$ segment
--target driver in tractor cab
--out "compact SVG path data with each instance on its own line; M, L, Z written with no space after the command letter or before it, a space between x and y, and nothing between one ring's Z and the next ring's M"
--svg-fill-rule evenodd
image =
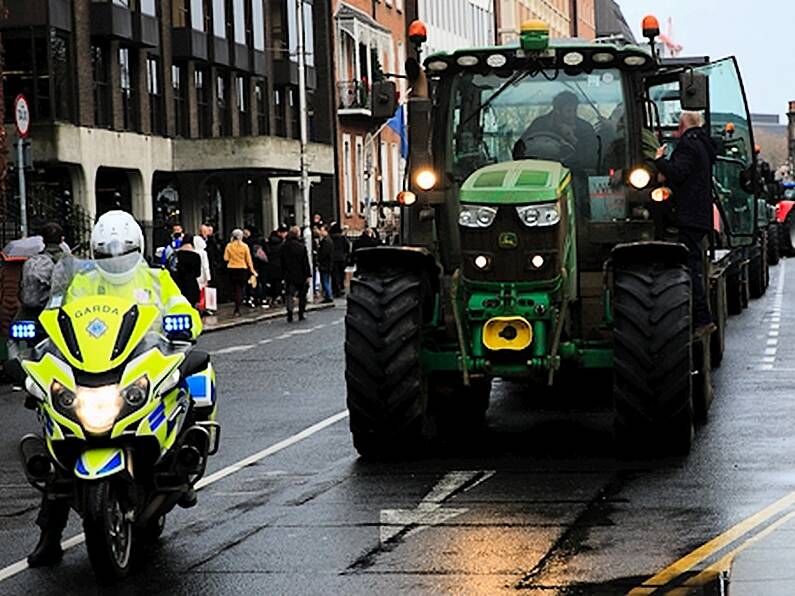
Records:
M596 169L599 153L599 140L596 132L591 124L577 115L579 100L576 94L568 90L560 93L553 99L553 109L548 113L535 119L523 134L514 147L514 159L522 159L528 157L527 150L531 145L534 136L544 136L557 137L566 147L570 147L573 151L570 158L566 160L569 167L575 170ZM561 152L565 153L566 149L561 147Z
M71 280L67 288L53 288L53 295L47 308L56 308L79 298L95 295L109 295L129 299L137 303L159 306L162 314L189 314L192 320L191 339L195 339L202 330L201 317L181 293L166 269L150 269L143 257L144 241L142 230L131 214L121 211L110 211L100 217L93 228L90 241L92 261L88 262L71 276ZM56 564L62 558L61 536L67 522L70 508L68 501L61 499L55 499L45 493L36 522L41 530L40 540L27 559L30 567L38 567ZM179 503L184 507L194 506L196 500L195 492L189 491Z

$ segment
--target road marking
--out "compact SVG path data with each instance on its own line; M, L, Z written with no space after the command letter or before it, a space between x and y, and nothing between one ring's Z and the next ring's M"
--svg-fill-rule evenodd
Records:
M229 347L218 350L211 352L211 355L218 355L229 354L244 351L246 351L255 347L253 344L245 344L247 345L233 346Z
M380 541L383 545L396 536L408 529L407 536L444 522L467 512L468 508L442 508L443 503L451 496L469 483L476 482L473 486L494 475L495 471L454 471L446 474L421 501L415 509L386 509L380 511Z
M781 319L781 313L783 306L783 298L785 286L786 274L786 262L783 262L780 268L772 307L770 313L770 319L768 335L769 338L766 342L765 357L762 359L763 365L758 369L767 371L774 370L774 366L770 365L775 363L779 343L778 336L780 335Z
M795 518L795 510L787 514L732 550L721 558L716 562L708 566L697 575L688 579L680 586L666 593L671 596L685 596L692 593L694 588L703 586L715 580L717 576L726 571L729 571L736 556L749 547L768 536L776 530L790 521Z
M231 475L270 456L274 455L295 444L300 442L348 417L347 410L329 417L269 447L251 455L212 474L200 480L195 487L197 491L205 487ZM0 582L12 577L28 568L28 562L23 559L0 570ZM82 533L62 542L62 549L65 551L84 542L86 536Z
M651 594L667 585L684 574L703 561L759 527L788 508L795 504L795 490L789 494L746 519L689 553L644 582L641 586L630 591L628 596L638 596Z
M768 339L767 341L767 345L770 346L777 346L778 344L778 339L772 338L774 339Z

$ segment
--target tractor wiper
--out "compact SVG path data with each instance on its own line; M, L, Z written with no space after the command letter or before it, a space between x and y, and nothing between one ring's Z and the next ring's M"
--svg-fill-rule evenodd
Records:
M530 74L530 71L519 71L514 74L493 93L486 101L482 103L480 107L461 123L458 127L462 127L484 111L500 96L510 87L520 82Z

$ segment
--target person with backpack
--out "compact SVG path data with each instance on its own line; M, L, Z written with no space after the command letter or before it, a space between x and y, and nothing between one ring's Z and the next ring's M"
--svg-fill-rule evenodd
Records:
M60 225L50 221L42 227L41 236L44 243L44 248L40 253L32 256L24 263L21 276L19 296L20 308L15 317L16 320L32 320L37 321L39 316L49 302L53 283L59 275L69 277L62 266L57 267L61 260L70 253L66 251L63 245L63 231Z

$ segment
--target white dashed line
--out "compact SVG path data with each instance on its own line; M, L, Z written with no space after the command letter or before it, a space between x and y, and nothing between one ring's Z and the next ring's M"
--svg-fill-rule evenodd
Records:
M248 350L254 348L254 344L245 344L247 345L233 346L212 352L210 354L216 355L229 354Z
M766 347L760 368L767 371L774 370L779 342L779 338L781 325L781 315L783 307L783 299L787 267L787 260L781 263L773 304L770 311L768 338L766 341Z

